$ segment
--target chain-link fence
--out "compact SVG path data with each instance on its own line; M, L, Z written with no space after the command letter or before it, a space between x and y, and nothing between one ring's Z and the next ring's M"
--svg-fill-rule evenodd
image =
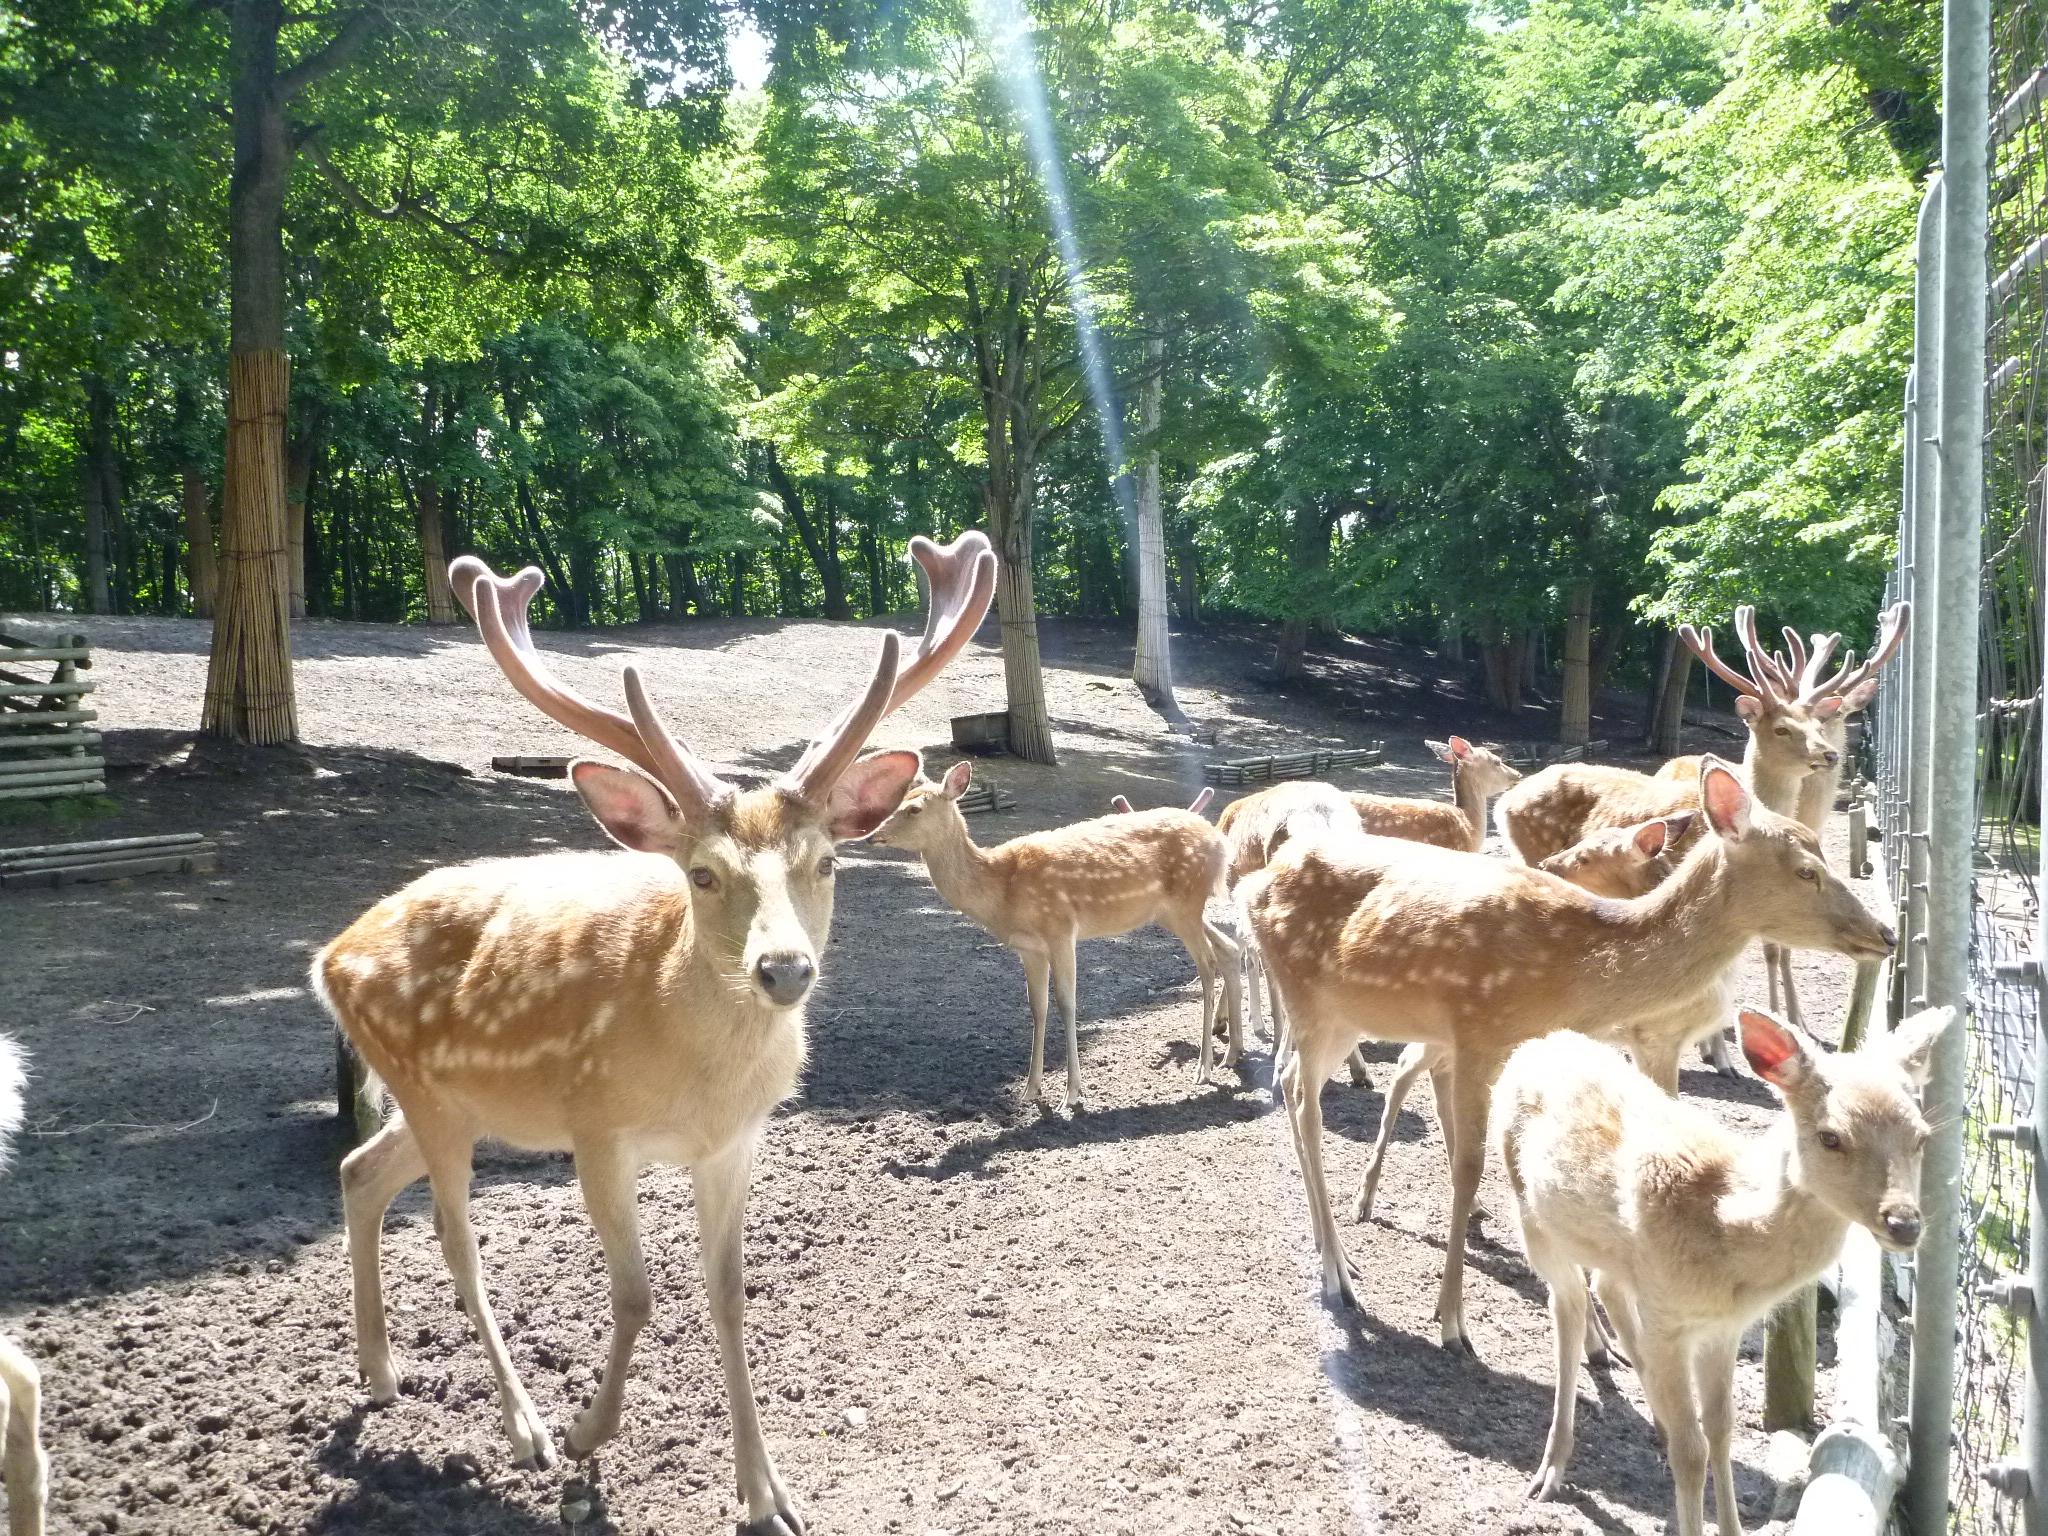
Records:
M1932 1536L1944 1505L1942 1489L1925 1485L1946 1452L1946 1529L1962 1533L2048 1532L2048 1467L2039 1459L2038 1373L2029 1370L2035 1295L2043 1295L2035 1157L2041 1014L2040 953L2043 503L2048 457L2048 28L2048 7L2039 0L1993 0L1988 137L1987 255L1979 265L1964 189L1933 186L1922 220L1916 361L1906 403L1907 476L1892 597L1914 602L1916 632L1906 663L1886 675L1875 736L1879 828L1902 935L1892 1014L1930 1002L1965 1001L1969 1025L1960 1081L1931 1090L1962 1111L1953 1328L1945 1327L1944 1249L1930 1240L1901 1288L1915 1312L1913 1374L1953 1379L1947 1395L1912 1389L1908 1523L1915 1536ZM1985 285L1981 514L1951 458L1974 426L1968 414L1940 408L1942 380L1967 382L1954 357L1957 284ZM1968 862L1941 856L1944 826L1957 827L1929 764L1960 770L1950 784L1973 783ZM1975 676L1975 741L1942 734L1937 700ZM1977 581L1959 589L1938 580L1943 560L1972 562ZM1943 945L1968 963L1944 980ZM1957 164L1957 133L1949 130L1944 157ZM1957 508L1980 524L1959 530Z

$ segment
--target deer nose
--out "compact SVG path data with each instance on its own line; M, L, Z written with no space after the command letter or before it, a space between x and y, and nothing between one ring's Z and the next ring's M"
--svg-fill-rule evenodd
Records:
M1880 933L1884 946L1888 951L1896 949L1896 932L1890 925L1880 925Z
M766 954L756 961L755 970L757 984L772 1002L781 1006L790 1006L801 1000L809 988L815 974L815 967L809 956L795 953Z
M1918 1210L1910 1206L1901 1206L1888 1209L1880 1214L1885 1236L1901 1248L1910 1248L1918 1242L1922 1228L1922 1221Z

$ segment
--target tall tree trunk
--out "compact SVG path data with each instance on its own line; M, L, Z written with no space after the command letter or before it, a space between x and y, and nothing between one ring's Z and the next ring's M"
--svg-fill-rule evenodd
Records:
M438 476L439 440L442 429L441 392L437 384L429 383L424 390L421 414L421 447L423 455L416 499L417 524L427 624L452 625L458 621L448 573L446 526L442 490Z
M860 551L869 590L870 616L878 616L888 611L887 575L882 554L882 542L879 531L872 520L863 520L860 532Z
M845 620L853 617L845 592L844 574L837 547L836 521L827 490L821 489L813 502L808 503L802 491L785 470L772 443L766 447L765 460L769 478L809 559L820 577L826 619ZM782 604L786 612L792 607L786 600Z
M701 600L693 558L687 553L670 553L663 557L667 570L670 599L668 615L672 621L682 619L685 615L701 612Z
M284 437L289 395L289 363L284 348L284 283L281 229L291 150L276 56L283 12L280 0L234 0L230 19L234 155L229 194L230 343L227 453L221 524L221 577L201 728L207 734L262 744L298 739L291 669L289 597L281 566L285 543Z
M1164 340L1150 337L1145 344L1145 375L1139 398L1138 427L1145 444L1136 472L1138 622L1132 677L1149 702L1170 715L1178 715L1171 660L1165 538L1162 517L1158 435L1162 419Z
M1488 702L1496 710L1511 712L1520 710L1526 646L1526 631L1516 633L1482 646L1482 659Z
M1565 746L1583 745L1591 739L1592 689L1591 667L1592 663L1591 646L1594 590L1591 580L1580 580L1572 584L1568 592L1568 614L1565 634L1559 740Z
M1317 591L1329 566L1330 540L1335 524L1335 514L1318 509L1303 508L1296 512L1290 565L1297 594ZM1304 611L1283 619L1275 654L1275 673L1282 681L1295 680L1304 675L1307 644L1316 616Z
M199 468L188 466L181 470L181 483L187 566L187 581L195 616L211 619L214 610L216 573L213 529L206 482Z
M1680 755L1685 701L1694 657L1673 632L1666 638L1671 656L1652 721L1651 744L1656 752L1667 758Z
M320 407L303 408L290 428L286 448L285 512L286 521L285 578L290 616L295 619L306 617L306 535L307 497L314 465L319 452L322 418Z
M657 616L650 612L647 577L639 553L628 550L627 557L635 607L635 620L644 623Z
M729 616L737 618L745 616L745 560L742 552L734 551L729 558L730 584L728 606Z
M1045 696L1033 582L1035 461L1041 426L1036 380L1039 376L1037 344L1023 309L1023 274L1008 274L999 313L986 312L974 273L963 273L982 409L987 470L983 485L984 520L999 560L996 600L1003 642L1009 749L1022 759L1052 765L1057 759Z
M1466 664L1465 637L1462 621L1452 617L1445 617L1440 621L1439 642L1439 661L1446 668L1463 668Z
M109 501L118 480L108 471L114 456L114 404L112 392L103 377L96 373L86 376L87 430L82 475L86 544L86 605L90 612L104 614L115 611L109 577L112 530L119 509Z
M1185 624L1192 624L1200 618L1201 575L1197 549L1191 534L1183 534L1173 540L1173 574L1176 616Z

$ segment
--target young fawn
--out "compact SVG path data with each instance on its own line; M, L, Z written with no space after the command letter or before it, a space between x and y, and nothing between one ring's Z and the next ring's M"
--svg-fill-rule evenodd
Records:
M36 1366L9 1337L0 1334L0 1484L4 1484L8 1502L8 1536L43 1536L48 1464L39 1442L40 1376ZM0 1034L0 1170L4 1170L11 1154L11 1142L23 1122L26 1075L24 1054L10 1037Z
M1041 1094L1049 986L1063 1017L1067 1043L1066 1109L1077 1111L1084 1105L1078 1046L1075 941L1120 935L1156 922L1185 945L1202 981L1203 1002L1196 1082L1207 1081L1220 978L1235 1010L1235 940L1205 916L1206 903L1218 891L1226 854L1223 838L1202 816L1176 809L1121 813L1018 837L986 850L973 842L957 802L970 783L971 765L962 760L937 785L920 777L876 832L873 842L919 853L940 896L1018 954L1025 968L1033 1029L1025 1097L1035 1103Z
M1739 1341L1745 1329L1815 1277L1836 1257L1850 1223L1862 1224L1895 1253L1912 1251L1920 1235L1920 1163L1928 1128L1916 1100L1933 1050L1957 1016L1945 1007L1906 1019L1895 1033L1855 1053L1829 1056L1798 1031L1757 1010L1740 1014L1741 1046L1753 1070L1774 1089L1786 1110L1770 1132L1740 1137L1702 1109L1667 1098L1606 1045L1572 1032L1523 1043L1510 1057L1496 1090L1493 1121L1529 1261L1550 1287L1557 1389L1548 1439L1529 1493L1546 1500L1560 1493L1573 1448L1577 1369L1590 1314L1585 1270L1641 1380L1673 1470L1679 1536L1702 1536L1706 1474L1711 1469L1722 1536L1742 1536L1730 1455L1733 1381Z
M471 556L454 562L450 577L506 678L545 714L636 764L638 772L580 759L570 767L575 790L623 852L549 854L439 869L377 905L317 955L312 985L400 1112L341 1166L360 1368L375 1403L398 1394L379 1271L381 1220L395 1194L424 1174L432 1181L436 1231L459 1295L485 1349L517 1461L546 1466L552 1441L513 1367L487 1297L468 1205L474 1144L485 1136L530 1149L568 1150L609 1275L614 1331L596 1395L567 1432L570 1453L586 1457L616 1432L633 1345L653 1310L635 1209L637 1172L650 1161L691 1166L711 1317L732 1416L737 1479L751 1529L766 1536L801 1536L804 1527L762 1435L743 1339L742 1227L755 1143L768 1116L793 1090L807 1050L802 1008L817 974L832 914L836 844L869 835L895 807L921 765L912 751L857 756L879 722L927 683L970 639L993 595L996 557L977 532L943 550L920 538L911 549L930 577L931 617L914 658L899 670L897 636L886 633L868 688L778 781L742 793L667 732L632 667L624 673L630 717L585 701L549 674L527 631L526 609L543 578L533 569L503 582Z
M1350 796L1364 832L1473 852L1481 851L1486 836L1489 801L1521 780L1522 775L1491 751L1454 735L1446 741L1428 740L1429 748L1452 768L1453 802L1357 793Z
M1694 817L1691 812L1638 826L1597 831L1580 843L1544 861L1537 867L1597 896L1626 900L1645 895L1677 868L1675 848ZM1444 1120L1440 1075L1450 1059L1446 1049L1416 1043L1406 1047L1386 1092L1379 1127L1353 1210L1354 1221L1369 1222L1395 1126L1409 1094L1424 1073L1430 1074L1439 1125ZM1622 1043L1630 1046L1640 1066L1646 1051L1625 1027L1618 1033Z
M1355 1305L1358 1278L1332 1217L1322 1159L1321 1084L1361 1037L1424 1043L1447 1053L1437 1083L1452 1171L1452 1194L1438 1316L1444 1345L1468 1348L1463 1311L1464 1245L1484 1160L1488 1095L1508 1054L1525 1039L1642 1012L1645 995L1696 996L1759 936L1876 959L1890 954L1894 936L1825 865L1813 832L1758 805L1730 766L1710 759L1702 775L1699 799L1708 830L1670 878L1632 902L1600 898L1525 865L1364 835L1288 847L1239 892L1262 956L1286 1003L1295 1053L1284 1082L1329 1301Z
M1213 786L1204 786L1198 793L1188 807L1189 813L1198 815L1202 814L1215 795ZM1116 794L1111 797L1112 810L1118 814L1127 814L1133 812L1134 807L1127 797L1121 794Z

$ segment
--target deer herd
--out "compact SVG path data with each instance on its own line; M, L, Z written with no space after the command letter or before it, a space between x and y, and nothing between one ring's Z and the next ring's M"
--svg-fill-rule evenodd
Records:
M1159 924L1186 946L1202 985L1195 1080L1238 1064L1268 992L1275 1072L1304 1182L1325 1301L1355 1307L1368 1276L1334 1216L1325 1175L1322 1090L1343 1063L1363 1082L1362 1040L1405 1044L1351 1215L1367 1221L1404 1097L1427 1074L1449 1165L1448 1237L1435 1317L1443 1345L1470 1352L1464 1240L1490 1147L1498 1153L1528 1261L1549 1287L1557 1392L1532 1497L1558 1495L1572 1453L1578 1365L1632 1362L1667 1448L1682 1536L1701 1533L1710 1474L1723 1536L1742 1530L1730 1473L1733 1370L1741 1332L1830 1264L1851 1222L1898 1251L1917 1242L1922 1077L1950 1011L1928 1011L1855 1054L1830 1054L1803 1031L1786 954L1800 948L1881 961L1895 941L1822 855L1853 715L1867 706L1909 615L1892 609L1870 656L1829 668L1839 636L1760 643L1751 609L1735 616L1747 671L1722 661L1711 634L1685 630L1684 643L1734 689L1749 741L1740 763L1681 757L1652 774L1574 763L1527 776L1459 735L1429 745L1450 768L1450 801L1351 794L1322 783L1283 782L1227 804L1215 825L1193 808L1133 809L980 847L960 814L968 763L929 780L915 751L864 749L876 730L969 643L992 600L997 559L981 534L912 544L930 587L926 631L910 655L885 631L867 684L784 774L750 788L682 743L629 666L622 712L587 700L553 676L527 630L538 570L502 580L471 556L451 566L452 582L504 677L542 713L632 765L576 760L572 786L621 853L552 853L441 868L377 904L317 955L311 984L394 1109L340 1170L359 1371L375 1403L400 1390L379 1265L382 1220L398 1192L425 1176L443 1257L487 1358L516 1462L546 1467L556 1445L514 1367L488 1297L468 1196L478 1141L569 1152L609 1278L613 1332L594 1394L562 1439L570 1456L587 1457L617 1432L632 1352L653 1308L636 1207L636 1176L653 1161L691 1168L709 1309L732 1418L737 1485L752 1532L800 1536L806 1527L762 1430L743 1334L742 1224L756 1146L768 1116L795 1091L807 1055L804 1010L826 953L838 846L861 839L917 853L939 894L1022 959L1032 1028L1025 1097L1039 1098L1050 1006L1065 1026L1067 1109L1082 1109L1075 942ZM1773 1012L1739 1012L1740 1051L1784 1107L1771 1131L1745 1137L1677 1095L1684 1051L1723 1039L1742 953L1767 943ZM0 1422L12 1536L41 1536L35 1369L0 1338ZM19 1119L20 1063L0 1036L0 1148ZM1490 811L1510 857L1485 853Z

